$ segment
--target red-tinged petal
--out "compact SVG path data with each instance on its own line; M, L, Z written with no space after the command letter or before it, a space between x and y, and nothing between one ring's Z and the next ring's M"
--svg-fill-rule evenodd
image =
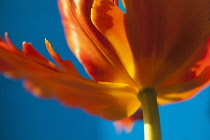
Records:
M194 58L195 59L196 58L198 53L203 47L198 48L197 52L194 53L191 58L186 61L183 65L175 74L170 77L159 86L158 89L160 93L159 98L159 103L163 104L173 102L186 100L194 96L200 91L206 87L210 85L210 58L210 37L205 45L206 47L206 51L202 59L200 59L196 64ZM191 63L193 62L195 63L191 68L189 64L190 63Z
M24 75L32 75L32 71L24 72L24 68L25 69L33 70L34 73L41 73L47 71L55 72L59 72L62 71L53 64L51 63L46 64L45 61L41 62L42 61L37 61L37 59L34 59L33 56L28 56L23 53L20 51L15 51L15 52L10 50L9 45L2 41L0 41L0 50L1 48L0 55L1 59L0 60L0 71L1 71L6 74L11 76L11 78L21 78L23 74ZM6 49L7 48L9 49Z
M118 6L118 0L108 0L110 1L116 5Z
M109 1L105 0L95 0L92 7L91 14L91 19L93 23L97 28L110 42L112 44L120 59L131 76L132 77L134 77L134 64L133 57L129 44L126 34L124 22L124 15L123 11L119 9L116 5Z
M206 87L210 86L210 66L206 68L205 69L199 76L193 78L193 79L176 84L171 85L163 87L159 89L157 89L159 104L163 104L175 102L182 101L186 100L191 98L201 91L203 89Z
M171 85L180 83L191 80L200 75L206 68L210 67L210 36L206 43L202 46L199 47L195 52L187 61L183 62L182 68L181 66L173 75L172 75L166 80L158 86L158 88L162 88L162 87ZM199 60L197 60L198 54L202 54L203 57ZM205 50L205 52L203 55L203 50ZM207 49L202 49L205 48Z
M118 6L118 0L109 0L109 1ZM95 1L96 0L94 0L94 1Z
M59 54L56 53L49 42L50 41L45 40L45 43L49 53L55 62L64 70L72 74L72 75L76 75L78 77L83 78L77 71L76 69L71 62L72 61L67 60L63 61Z
M156 86L163 81L169 76L182 66L185 61L189 59L197 50L201 45L203 48L197 55L195 62L202 58L205 52L205 48L203 45L210 33L210 20L209 22L210 14L210 0L193 0L189 2L188 0L163 0L159 1L153 0L124 0L124 3L127 13L125 17L126 29L127 33L134 56L137 71L136 80L144 86ZM188 65L194 65L193 61Z
M202 74L201 73L205 68L210 67L210 35L209 37L206 44L206 51L204 57L196 63L196 64L193 68L193 72L194 70L196 75Z
M18 52L19 51L15 46L10 40L8 36L8 33L6 31L5 35L5 39L10 48L14 49L13 50Z
M90 19L90 15L91 9L93 2L93 0L59 0L58 2L64 28L66 36L67 41L71 50L75 54L78 59L83 65L90 76L94 79L98 81L118 82L125 83L134 84L134 82L126 70L116 53L113 47L110 43L97 29L92 23Z
M131 132L132 129L135 122L141 120L143 120L143 113L141 108L136 111L138 112L136 112L131 116L129 117L115 122L114 124L118 132L123 130L124 128L127 133Z
M29 57L33 57L31 58L35 59L40 62L48 64L49 62L49 60L48 60L42 55L37 51L36 51L35 47L34 49L31 43L29 43L23 42L22 47L23 45L22 50L22 52Z
M48 41L46 44L51 55L62 67L66 68L65 70L60 69L51 63L46 63L46 59L41 57L39 53L32 48L31 44L26 44L24 46L26 51L24 53L20 51L11 51L8 44L0 40L0 71L7 74L12 78L16 78L23 79L25 88L38 97L49 98L55 98L61 101L61 103L71 107L78 107L82 108L92 114L100 116L106 119L113 120L121 119L129 116L133 114L138 109L140 104L136 95L138 90L126 84L116 83L97 82L82 78L77 74L74 68L67 69L64 64L65 63L54 51ZM68 65L68 67L74 67L72 65Z

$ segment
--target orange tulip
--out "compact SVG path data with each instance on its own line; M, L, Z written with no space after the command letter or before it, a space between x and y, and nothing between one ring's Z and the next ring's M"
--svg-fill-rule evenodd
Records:
M77 71L69 60L62 60L60 56L55 52L48 41L45 41L48 51L59 67L55 65L44 57L34 49L30 43L23 43L23 50L19 51L11 42L6 33L5 40L0 40L0 71L8 77L13 78L23 79L25 88L38 97L58 99L63 105L82 108L90 113L109 120L120 120L132 116L142 106L138 98L138 93L144 89L149 88L155 89L157 93L157 98L159 105L167 104L187 100L194 96L201 90L210 85L210 0L163 0L159 1L155 0L122 0L126 10L126 14L117 7L118 0L58 0L61 15L67 41L71 50L82 64L87 72L94 80L84 79ZM134 117L131 117L130 120L138 120ZM127 121L123 120L117 124L123 123Z

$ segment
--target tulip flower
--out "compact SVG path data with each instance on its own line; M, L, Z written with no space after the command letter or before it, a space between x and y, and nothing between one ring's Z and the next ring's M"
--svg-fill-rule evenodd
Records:
M23 47L21 52L16 48L9 39L7 34L5 34L5 41L1 38L0 45L0 71L6 76L10 78L21 79L24 81L24 87L34 95L43 98L53 98L58 100L63 104L67 106L81 108L91 114L96 115L108 120L118 121L116 124L129 128L134 121L142 118L141 111L142 107L145 125L145 140L160 140L159 118L157 105L163 105L187 100L193 97L203 89L210 86L210 0L134 0L122 0L126 13L119 9L118 5L118 0L58 0L59 9L68 45L71 50L93 80L86 79L79 74L73 64L68 60L63 60L54 50L49 42L45 40L46 47L50 55L58 65L55 65L35 50L31 43L23 42Z

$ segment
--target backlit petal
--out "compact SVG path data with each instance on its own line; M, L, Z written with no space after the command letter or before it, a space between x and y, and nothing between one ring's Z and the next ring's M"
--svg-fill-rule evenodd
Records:
M117 53L120 59L124 65L131 76L134 77L134 64L133 57L126 34L124 22L124 15L123 11L119 9L116 5L109 1L105 0L95 0L92 7L91 14L91 19L93 23L97 28L110 42L113 46Z
M49 42L46 40L45 39L45 43L49 53L55 62L64 70L71 74L76 76L80 78L83 78L77 71L75 67L73 65L70 60L67 60L63 61L59 54L56 53Z
M184 82L190 80L191 80L196 77L200 75L206 68L210 67L210 36L207 42L204 46L199 47L195 52L189 59L184 62L183 63L182 67L181 67L172 75L165 81L158 86L158 88L160 88L166 86L175 84ZM199 60L197 60L198 55L200 52L204 52L202 51L205 50L205 54L203 54L203 57ZM207 49L203 49L204 48L205 48Z
M159 91L160 97L166 98L166 96L171 98L169 99L172 100L176 101L185 100L191 97L192 97L201 90L206 87L209 86L210 80L210 38L209 38L205 46L206 46L206 50L205 54L202 59L201 59L191 67L187 67L189 66L188 64L193 61L193 59L197 57L196 54L198 53L196 53L189 59L183 64L182 68L179 69L175 74L171 76L156 89ZM201 47L197 49L199 50L200 49L204 49Z
M141 108L139 109L131 116L127 118L120 120L116 121L114 124L118 132L119 131L123 131L121 130L125 129L125 131L129 133L129 131L130 133L132 129L135 122L138 121L143 120L143 113Z
M47 40L46 44L51 55L60 65L64 70L59 68L45 58L34 49L31 44L23 43L24 52L19 51L8 42L8 43L0 41L0 71L4 73L7 77L18 79L23 79L25 88L32 92L35 96L39 97L48 98L54 98L60 100L62 104L64 104L70 107L78 107L82 108L88 112L92 114L100 116L106 119L112 120L116 120L124 118L129 116L133 114L138 108L140 103L139 102L136 95L137 92L136 89L126 84L101 82L93 81L83 78L77 73L73 65L68 60L67 62L62 60L57 53L56 54Z
M81 81L77 82L68 80L64 80L62 79L61 81L62 85L58 84L55 84L53 91L60 93L56 95L61 102L68 106L74 106L83 108L90 113L97 115L109 120L118 120L132 115L138 108L140 103L135 94L136 92L137 91L125 84L109 83L100 83L87 81L89 82ZM59 89L62 89L62 92L59 91Z
M182 66L185 61L189 59L198 51L192 63L187 64L191 67L196 62L204 56L206 50L203 44L207 39L210 33L210 0L190 0L192 1L184 0L163 0L159 1L155 0L123 0L127 13L125 16L126 28L127 33L134 56L137 72L136 78L138 82L144 86L155 86L159 84L163 81L169 76L177 71ZM198 52L199 47L204 47L199 50Z
M116 5L118 5L118 0L109 0Z
M93 2L93 0L59 0L59 7L66 36L66 38L70 48L72 51L83 65L90 76L94 79L98 81L129 83L135 84L134 82L126 70L116 53L113 47L110 43L97 29L92 23L90 19L90 15L91 9Z
M163 104L175 102L182 101L186 100L191 98L201 91L203 89L208 86L210 86L210 66L206 68L205 69L199 76L198 76L190 80L175 84L163 87L159 89L157 89L159 104Z

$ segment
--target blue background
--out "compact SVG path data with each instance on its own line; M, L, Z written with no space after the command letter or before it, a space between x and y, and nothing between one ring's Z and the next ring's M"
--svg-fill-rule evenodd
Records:
M124 132L120 134L116 133L113 123L87 114L81 110L72 109L68 109L62 106L57 101L46 101L38 99L27 93L23 88L20 81L12 81L0 76L0 140L60 140L81 140L85 139L90 140L143 140L143 122L138 122L134 127L132 132L128 134ZM11 39L20 50L22 41L32 42L35 48L50 60L52 60L46 50L44 43L44 38L48 39L54 47L57 52L65 59L70 59L76 66L82 75L88 77L79 63L69 50L66 43L57 7L57 3L56 0L0 0L0 35L3 36L4 32L8 32ZM207 88L197 96L191 100L182 103L160 107L160 112L162 127L163 140L197 140L199 139L206 140L210 139L210 88Z

